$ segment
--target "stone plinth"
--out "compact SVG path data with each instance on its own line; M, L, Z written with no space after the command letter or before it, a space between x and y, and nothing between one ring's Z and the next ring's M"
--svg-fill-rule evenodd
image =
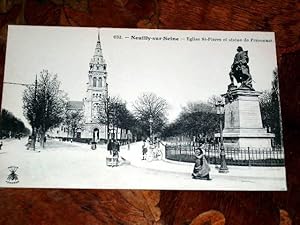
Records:
M274 138L274 134L269 133L263 128L258 96L262 93L261 92L245 89L236 88L231 90L224 95L225 99L225 121L223 133L224 143L224 147L237 147L244 148L248 147L257 148L271 148L271 139Z

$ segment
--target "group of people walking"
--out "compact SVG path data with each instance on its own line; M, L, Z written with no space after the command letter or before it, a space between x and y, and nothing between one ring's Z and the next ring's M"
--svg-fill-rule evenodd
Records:
M147 158L147 154L151 154L152 152L152 156L157 157L155 158L162 157L162 153L160 149L160 146L162 143L157 137L155 137L152 143L149 137L145 140L143 140L142 151L142 160L146 160Z
M210 169L210 168L204 154L204 145L201 145L194 150L195 156L195 162L192 174L192 178L195 179L207 180L211 180L210 175L209 177ZM154 148L158 148L161 143L158 139L155 139L152 144L149 137L145 140L143 140L142 151L142 160L146 160L147 158L147 152L149 152L151 147L152 152ZM112 157L118 159L119 157L120 147L120 143L114 139L112 139L108 142L107 149Z
M210 169L209 165L205 157L204 152L204 144L203 144L196 148L195 148L194 152L195 158L195 162L192 174L192 178L195 179L207 180L211 180L210 175L209 177ZM151 143L150 138L145 139L147 140L143 140L142 151L142 160L146 160L147 158L147 154L149 151L151 147ZM155 139L153 143L152 144L152 149L159 148L159 145L162 144L159 139Z
M107 149L113 157L118 157L119 155L120 147L120 143L113 138L114 139L110 139L107 145Z
M109 152L109 156L107 156L106 160L107 166L109 166L114 167L119 166L119 157L120 147L120 143L113 138L112 140L111 138L107 144L107 149Z

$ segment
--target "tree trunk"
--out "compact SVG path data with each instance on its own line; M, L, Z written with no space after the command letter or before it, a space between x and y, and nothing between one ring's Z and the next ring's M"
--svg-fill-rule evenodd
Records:
M73 128L72 131L72 138L75 138L76 134L75 131L76 133L76 128Z
M43 149L45 146L45 141L44 143L45 136L45 132L40 132L40 145Z
M116 131L116 140L118 140L118 129L117 125L115 129Z
M112 129L114 138L115 139L116 139L115 134L115 128L113 123Z

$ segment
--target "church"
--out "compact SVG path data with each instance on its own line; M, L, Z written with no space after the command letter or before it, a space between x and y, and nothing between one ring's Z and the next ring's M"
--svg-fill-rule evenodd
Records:
M108 90L106 64L103 55L101 46L100 37L98 32L98 37L94 53L90 61L89 66L88 77L87 75L88 81L86 85L86 92L85 96L82 101L68 101L68 111L80 111L83 116L82 120L76 131L74 135L69 132L66 126L62 125L60 127L53 130L50 135L60 138L72 138L73 136L78 139L93 140L97 142L105 140L108 138L108 133L111 137L113 136L118 139L128 139L126 132L122 132L118 129L114 130L114 134L110 134L109 130L106 124L101 124L98 117L100 110L105 110L105 102L108 97Z

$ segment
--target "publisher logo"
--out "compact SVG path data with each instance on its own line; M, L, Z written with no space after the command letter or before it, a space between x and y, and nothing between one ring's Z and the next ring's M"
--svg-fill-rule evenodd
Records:
M17 176L16 172L18 168L17 166L10 166L9 168L8 166L8 171L9 169L10 173L7 178L6 182L12 184L18 183L19 182L18 178L18 174Z

